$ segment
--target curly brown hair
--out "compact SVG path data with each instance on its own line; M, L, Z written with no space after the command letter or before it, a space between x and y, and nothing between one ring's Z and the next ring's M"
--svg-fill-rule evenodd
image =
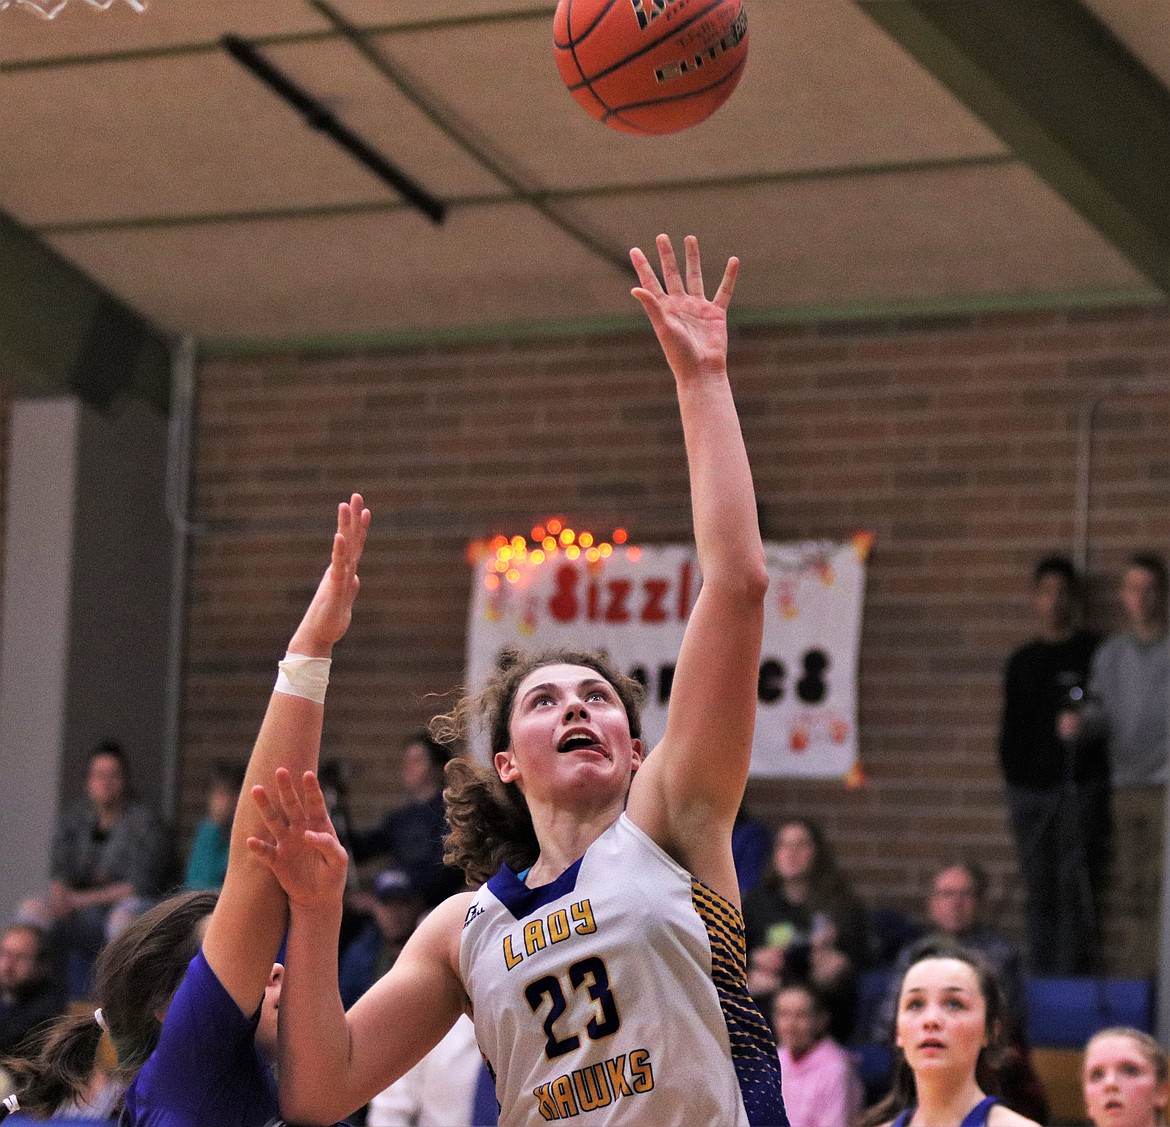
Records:
M447 764L445 796L448 824L444 860L463 869L470 883L485 882L504 862L517 871L534 864L540 847L525 798L516 783L502 783L493 765L481 765L458 757ZM450 712L435 717L430 726L435 738L445 743L466 738L481 726L487 731L492 758L510 746L510 723L517 690L524 679L537 669L556 664L579 665L593 670L612 686L625 710L632 738L641 738L640 707L646 693L642 683L617 671L607 657L599 652L557 649L528 654L509 646L498 655L496 672L478 693L465 695Z

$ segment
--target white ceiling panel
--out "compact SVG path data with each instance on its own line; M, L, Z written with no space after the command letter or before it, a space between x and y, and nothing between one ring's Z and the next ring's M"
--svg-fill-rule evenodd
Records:
M1030 301L1146 299L1160 283L1156 258L1170 235L1135 177L1149 175L1151 147L1108 186L1086 173L1100 152L1045 151L1045 165L1021 143L1028 105L1001 106L974 72L935 38L922 0L888 0L913 33L895 40L854 0L747 0L752 43L745 75L728 103L700 127L666 137L636 137L609 130L585 114L560 83L551 46L552 0L154 0L141 16L119 2L103 14L75 0L51 23L10 7L0 17L0 210L58 249L95 281L168 330L213 338L325 336L604 317L630 312L625 250L662 230L699 233L710 255L742 254L746 268L737 303L780 316L890 306L937 309L987 297L1013 307ZM223 51L223 35L239 35L362 140L449 208L438 228ZM1083 0L1165 84L1170 73L1170 4L1163 0ZM1157 98L1145 98L1130 118L1157 138ZM1066 27L1000 7L1016 31ZM989 28L975 9L947 8L985 43ZM1050 121L1078 102L1068 88L1049 94ZM1053 21L1078 0L1048 0ZM1125 60L1112 89L1126 106Z
M914 301L942 293L967 296L992 293L1074 293L1083 288L1128 288L1142 284L1138 274L1119 253L1025 168L1011 165L784 185L782 189L751 188L688 193L674 197L668 216L655 208L653 199L635 195L594 208L586 202L580 208L596 225L622 233L629 242L648 245L661 225L675 237L694 232L712 256L739 255L744 263L736 301L746 308L849 302Z
M56 237L51 241L59 250L139 309L148 309L159 324L203 336L290 336L381 331L393 326L430 328L522 320L566 319L603 312L629 312L629 280L519 204L456 212L439 229L412 211L382 215Z

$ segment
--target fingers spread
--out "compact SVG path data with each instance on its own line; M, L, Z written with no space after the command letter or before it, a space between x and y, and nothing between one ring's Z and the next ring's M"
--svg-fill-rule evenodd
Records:
M669 236L661 234L655 239L660 258L664 285L668 293L679 294L685 292L682 280Z
M705 297L698 242L694 236L687 236L684 241L686 268L686 290L693 296Z
M282 812L275 806L269 796L266 787L258 784L252 787L252 797L264 823L267 827L275 832L285 829L287 824Z
M304 807L307 818L308 824L314 826L327 826L331 825L326 802L317 777L313 772L305 772L303 779L303 787L305 796Z
M641 284L641 288L650 295L661 295L663 290L654 271L641 249L635 247L630 250L630 258Z
M296 791L291 775L286 768L278 768L276 772L276 779L278 794L282 808L290 826L303 826L306 819L304 807L299 796Z
M729 306L734 290L740 266L740 260L733 255L728 261L720 286L713 300L715 304L725 309Z

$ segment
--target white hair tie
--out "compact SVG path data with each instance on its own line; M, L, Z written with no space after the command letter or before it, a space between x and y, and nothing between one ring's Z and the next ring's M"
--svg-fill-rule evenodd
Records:
M109 1028L104 1017L103 1012L101 1008L96 1008L93 1014L95 1021L104 1032L109 1033Z

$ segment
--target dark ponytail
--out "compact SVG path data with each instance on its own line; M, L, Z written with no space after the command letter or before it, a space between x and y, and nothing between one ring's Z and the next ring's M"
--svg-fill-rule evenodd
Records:
M96 1067L98 1049L103 1031L92 1014L68 1014L56 1020L31 1041L25 1043L33 1052L32 1057L3 1060L2 1066L11 1076L21 1111L35 1118L50 1118L63 1104L74 1101L86 1088Z

